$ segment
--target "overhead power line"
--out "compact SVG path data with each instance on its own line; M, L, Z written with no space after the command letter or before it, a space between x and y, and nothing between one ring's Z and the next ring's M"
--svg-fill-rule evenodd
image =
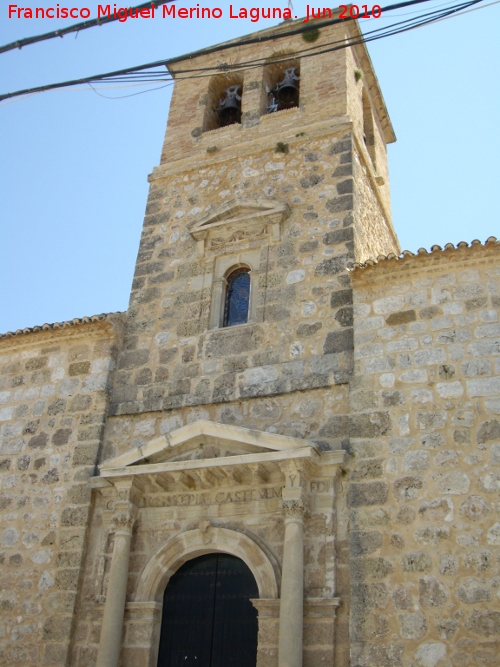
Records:
M298 57L305 58L372 41L441 20L474 4L481 2L483 0L467 0L466 2L437 11L437 10L408 19L394 23L390 25L367 32L358 38L347 41L343 38L332 42L317 44L292 52L288 52L281 57L273 59L273 63L280 63L292 60ZM258 67L267 62L267 57L263 57L231 64L223 63L215 66L181 69L176 69L176 79L188 79L212 76L216 73L225 72L232 70L247 69ZM135 82L139 81L148 82L169 80L173 80L171 75L163 71L157 72L149 71L148 65L144 65L141 72L134 68L104 76L92 82L108 81ZM200 52L196 52L158 63L152 63L151 68L167 66L172 63L179 61L185 61L196 56Z
M64 37L64 35L85 30L91 28L119 20L120 16L113 16L110 11L110 16L90 20L77 23L67 27L35 36L20 39L0 47L0 54L15 49L20 49L26 46L51 39ZM126 9L133 12L145 9L156 8L175 0L149 0L149 1L137 6L130 8Z
M157 82L173 81L171 73L149 71L161 67L167 67L171 64L198 56L230 48L229 44L212 47L177 57L102 74L18 91L0 95L0 101L24 95L69 87L81 84L94 84L114 81L125 82ZM347 41L343 39L327 44L320 44L288 54L272 62L283 62L299 57L310 57L365 43L411 30L450 17L484 0L468 0L468 1L430 12L371 31L359 37ZM183 79L204 77L233 69L248 69L261 66L265 62L264 58L231 64L224 64L208 67L177 70L176 75ZM280 38L305 31L312 29L308 26L277 34L257 36L251 42ZM385 12L428 1L430 0L411 0L382 8ZM344 20L334 19L322 22L315 22L314 27L320 27ZM237 44L249 43L250 40L238 40Z
M0 47L0 54L17 48L20 49L28 45L58 37L62 37L66 34L76 32L118 20L118 16L116 17L100 18L78 23L63 29L58 30L27 38L20 39ZM175 1L173 0L151 0L151 1L132 8L133 11L137 10L150 8L153 4L156 7ZM413 0L410 2L405 2L383 9L383 11L390 11L391 8L397 9L398 8L430 1L431 0ZM250 44L262 41L266 41L267 36L249 38L241 43L246 44ZM346 19L333 19L327 22L322 23L321 26L353 19L349 17ZM311 29L309 26L305 28L287 32L286 34L294 35ZM210 48L217 50L218 45Z

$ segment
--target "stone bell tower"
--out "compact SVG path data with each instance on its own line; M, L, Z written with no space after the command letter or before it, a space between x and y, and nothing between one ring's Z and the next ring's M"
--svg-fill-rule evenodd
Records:
M326 45L360 35L355 21L322 28L313 46L299 35L285 36L298 23L289 22L258 34L271 40L246 45L243 38L175 60L169 67L175 82L160 166L154 167L130 301L125 347L120 360L121 373L112 396L114 414L176 409L266 395L274 395L345 382L349 376L352 340L349 280L345 264L400 250L391 222L386 147L395 137L367 51L363 45L328 52ZM223 327L227 272L240 265L248 267L251 279L249 311L244 328ZM299 79L296 106L268 114L271 93L291 66ZM229 86L240 90L240 122L218 127L217 106L222 104ZM221 69L220 63L231 63L230 72L192 78L182 73L187 69Z
M354 21L321 27L315 42L288 33L304 23L295 21L177 59L169 65L175 84L160 164L153 172L122 347L113 384L96 497L88 563L101 563L99 572L89 567L86 577L89 593L82 617L95 624L97 665L123 665L154 665L166 644L159 641L164 591L173 572L198 554L230 553L246 562L257 582L260 596L252 601L258 615L257 666L347 665L349 646L347 564L342 555L346 542L345 499L337 493L347 436L348 388L353 366L353 312L348 263L400 251L391 223L386 144L396 140L365 46L330 50L329 45L360 37ZM189 76L185 70L201 70L208 76ZM120 646L122 620L128 627ZM107 596L106 586L112 585L115 596Z

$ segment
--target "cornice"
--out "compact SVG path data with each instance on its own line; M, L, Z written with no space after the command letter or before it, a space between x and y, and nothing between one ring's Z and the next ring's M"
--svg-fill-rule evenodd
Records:
M292 127L284 130L275 129L271 132L245 142L223 146L218 146L217 153L207 153L204 143L201 147L204 151L179 160L175 160L155 167L148 177L149 182L167 178L173 175L178 176L180 172L185 172L213 167L237 159L244 159L247 155L274 149L277 142L285 140L287 144L295 145L304 141L304 136L297 136L297 127ZM347 116L337 118L304 125L305 138L307 142L318 137L324 138L327 132L333 134L352 131L353 125ZM217 137L213 136L210 140L213 144ZM206 141L207 148L211 143Z
M500 250L500 241L491 235L484 243L476 239L469 243L462 241L455 245L449 242L443 247L436 245L431 246L430 252L423 248L419 248L416 253L406 250L399 255L392 253L388 255L380 255L375 259L369 259L362 263L352 263L347 267L353 277L357 279L367 278L371 280L376 279L378 275L386 277L388 272L397 272L398 277L401 278L401 270L422 270L422 268L436 268L435 263L452 259L460 260L461 258L469 263L481 263L486 258Z
M0 335L0 346L5 347L17 347L35 345L49 341L64 338L78 339L84 337L97 337L105 333L116 335L120 333L123 326L125 313L115 312L85 317L59 322L10 331Z

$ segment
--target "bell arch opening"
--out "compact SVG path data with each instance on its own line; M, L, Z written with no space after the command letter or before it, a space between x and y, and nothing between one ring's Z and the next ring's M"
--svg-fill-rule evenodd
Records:
M270 114L280 111L299 107L300 101L300 61L296 59L285 59L286 54L282 54L280 59L280 54L276 54L275 57L279 62L273 62L272 60L265 65L264 70L263 82L264 86L264 97L261 103L261 115Z
M243 74L240 72L231 72L231 73L217 75L211 78L208 88L206 107L203 126L203 131L205 132L235 124L241 124L243 87Z
M250 601L258 596L257 583L249 567L238 557L226 553L214 552L188 560L172 575L164 591L162 617L157 667L255 667L257 658L257 640L258 630L257 611Z

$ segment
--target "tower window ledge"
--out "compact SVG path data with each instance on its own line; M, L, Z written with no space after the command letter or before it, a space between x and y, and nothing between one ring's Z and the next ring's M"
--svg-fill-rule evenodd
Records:
M202 138L209 135L213 137L215 133L217 135L223 135L224 133L228 133L232 130L236 128L241 131L242 125L239 123L233 123L233 124L208 130L204 130L202 134L200 135L200 139L204 139Z
M265 113L260 116L260 122L272 122L272 118L280 117L282 119L284 115L298 115L304 111L302 107L295 107L288 109L284 109L271 113Z
M214 332L233 332L240 331L245 328L255 327L259 323L253 319L244 323L238 324L233 324L229 326L218 326L211 329L206 330L205 334L206 333L210 334ZM228 336L231 333L227 333Z

